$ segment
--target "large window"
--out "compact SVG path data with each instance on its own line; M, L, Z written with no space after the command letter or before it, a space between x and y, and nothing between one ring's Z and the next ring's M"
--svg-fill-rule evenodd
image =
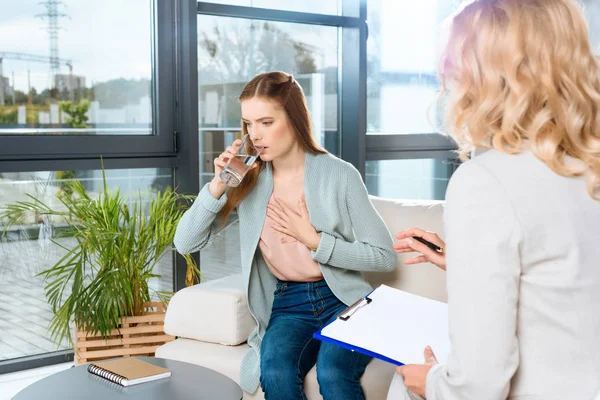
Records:
M152 133L152 63L151 52L152 24L150 0L94 0L84 1L70 0L56 1L20 0L17 6L4 6L0 18L0 37L4 38L0 51L0 134L124 134L147 135Z
M337 28L329 27L206 16L200 15L198 19L199 110L201 170L201 185L209 182L214 174L213 160L241 133L241 112L238 97L246 83L259 73L278 70L293 74L302 87L307 99L313 122L317 143L339 156L337 65Z
M437 63L442 44L440 29L441 23L453 10L458 1L438 0L408 1L382 0L367 0L369 35L367 46L367 97L366 182L370 194L378 196L411 199L444 199L446 186L456 164L452 152L454 145L449 139L437 133L440 129L442 113L435 100L440 87L437 75Z
M419 1L367 0L369 35L367 43L367 96L366 181L370 193L377 196L420 199L445 199L445 185L458 165L453 149L453 141L437 133L441 129L443 111L435 101L440 86L437 77L437 65L444 39L440 29L443 21L453 12L460 2L456 0L425 0ZM596 53L600 53L600 3L594 0L582 0L590 27L590 38Z
M181 38L184 24L174 24L176 14L183 20L186 15L185 1L131 0L126 1L110 0L22 0L5 3L0 16L0 170L0 207L24 199L27 193L56 203L55 193L64 189L65 182L75 179L80 181L93 196L102 191L100 168L103 159L109 186L137 196L139 190L148 202L158 189L169 185L187 193L197 192L198 182L197 173L184 173L191 169L177 167L194 162L188 154L176 153L178 139L184 141L190 136L183 115L194 115L197 105L192 108L181 100L184 92L177 83L175 70L183 61ZM64 361L70 350L58 352L47 331L51 315L44 291L44 283L35 274L52 266L74 243L73 237L61 236L69 231L58 221L50 221L35 215L23 225L12 227L0 244L0 374ZM152 281L152 288L165 292L184 285L185 261L168 250L156 270L164 279Z
M400 134L433 133L439 124L439 114L434 104L439 87L437 76L437 61L441 50L442 42L440 32L441 23L453 10L455 1L447 0L398 1L393 0L367 0L368 11L369 37L367 43L367 134ZM428 116L429 107L431 111Z
M57 351L57 344L51 342L47 330L52 313L45 296L43 279L35 275L57 263L75 243L75 239L67 234L67 224L58 220L51 220L32 214L22 225L12 226L0 242L0 332L0 360L10 359ZM29 201L27 194L34 196L52 207L60 209L61 204L57 196L65 187L65 183L71 180L79 180L93 199L103 192L102 172L98 170L66 171L11 173L0 173L0 207L19 201ZM156 191L173 184L171 169L144 169L110 170L106 171L108 190L119 190L135 199L140 195L148 205ZM149 284L151 292L173 290L173 253L167 250L153 271L163 278L153 278ZM6 229L0 220L0 233ZM59 348L67 348L67 343L62 343Z

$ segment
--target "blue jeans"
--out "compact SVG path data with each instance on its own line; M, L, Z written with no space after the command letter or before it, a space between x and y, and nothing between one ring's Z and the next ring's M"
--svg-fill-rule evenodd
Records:
M345 304L335 297L323 279L317 282L278 282L269 323L261 345L261 385L267 400L295 400L306 399L303 389L304 378L316 362L317 368L317 378L321 394L325 400L365 400L360 380L371 357L311 338L319 330L346 308Z

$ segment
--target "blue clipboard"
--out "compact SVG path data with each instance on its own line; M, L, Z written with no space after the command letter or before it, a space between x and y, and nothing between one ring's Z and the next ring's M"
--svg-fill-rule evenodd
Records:
M397 360L394 360L381 354L359 347L322 335L322 330L330 324L340 319L345 321L351 317L353 313L364 306L368 306L372 300L368 296L373 292L371 292L364 297L360 299L352 305L347 308L332 321L319 331L313 334L313 338L329 343L334 344L346 349L364 354L398 366L405 365ZM349 314L346 318L344 314Z

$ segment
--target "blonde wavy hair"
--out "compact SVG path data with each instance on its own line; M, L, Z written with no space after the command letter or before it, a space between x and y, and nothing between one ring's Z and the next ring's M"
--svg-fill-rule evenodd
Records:
M461 159L466 159L473 147L493 148L513 155L528 148L554 172L563 176L585 176L588 181L588 190L591 197L600 201L600 94L599 63L592 53L587 26L581 6L574 0L472 0L464 3L448 21L449 36L438 70L442 86L441 97L446 99L446 128L459 144Z

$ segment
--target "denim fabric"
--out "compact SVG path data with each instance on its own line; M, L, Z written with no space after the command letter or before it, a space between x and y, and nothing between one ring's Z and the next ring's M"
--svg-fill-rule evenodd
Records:
M371 357L311 338L319 330L345 309L346 305L336 298L323 279L322 280L317 282L277 282L271 316L261 347L261 384L267 400L295 400L306 399L303 389L304 379L308 371L317 363L317 377L321 394L325 400L365 400L360 380Z

